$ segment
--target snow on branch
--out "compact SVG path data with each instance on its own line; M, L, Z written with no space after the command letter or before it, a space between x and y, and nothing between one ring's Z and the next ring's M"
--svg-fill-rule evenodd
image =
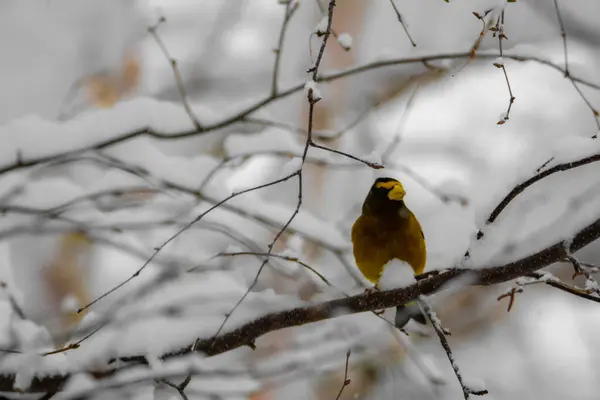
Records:
M180 357L190 353L193 347L196 351L209 355L221 354L243 346L252 345L256 339L270 332L282 329L330 319L344 315L390 308L418 298L419 296L433 294L445 285L459 277L472 276L471 285L491 285L506 282L519 277L534 274L540 269L566 258L565 242L561 241L534 254L508 264L477 269L468 269L452 268L442 271L433 271L419 276L417 282L407 287L391 290L353 296L267 314L232 330L223 332L218 337L201 339L178 351L161 355L164 360ZM573 253L600 238L600 218L577 233L570 242L570 249ZM60 390L70 375L58 375L49 377L34 377L29 392L46 392ZM13 391L15 374L0 374L0 391ZM141 355L120 359L124 362L147 364L146 356ZM92 373L97 378L108 377L120 371L118 367L113 369Z

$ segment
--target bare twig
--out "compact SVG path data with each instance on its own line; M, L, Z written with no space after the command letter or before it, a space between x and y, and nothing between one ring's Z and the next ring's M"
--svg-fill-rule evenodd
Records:
M344 379L339 391L337 395L335 400L339 400L346 386L350 385L351 381L348 377L349 361L349 360L351 353L351 349L349 349L346 354L345 366Z
M500 125L504 124L509 118L511 109L513 104L515 100L511 87L507 72L503 60L500 62L495 62L494 65L495 66L502 69L507 85L508 90L509 94L509 104L507 110L501 119L496 123ZM504 32L504 10L503 10L497 20L495 27L490 28L493 32L493 37L498 37L498 43L500 58L504 57L503 56L503 52L502 41L508 39Z
M393 0L389 0L393 8L395 13L398 20L405 32L412 46L415 47L417 46L410 34L408 28L401 15L396 5Z
M589 294L593 293L600 298L600 288L597 281L592 275L573 254L571 248L571 241L565 241L564 244L566 255L566 257L573 266L575 272L573 278L579 275L583 275L586 279L585 286L585 292Z
M600 131L600 115L599 113L584 94L575 81L571 77L569 66L567 39L566 31L558 3L558 0L554 0L554 5L561 32L562 42L563 40L564 62L564 74L565 78L569 79L572 85L592 113L598 130ZM598 132L591 137L593 138L597 138Z
M419 303L432 325L448 358L451 365L462 389L465 400L470 399L470 394L479 396L488 394L488 390L475 390L469 387L465 382L457 364L446 337L448 333L442 325L440 320L432 310L424 296L420 296Z
M191 383L192 374L189 374L181 384L177 385L171 382L166 379L160 381L167 385L171 387L176 390L183 400L188 400L188 397L185 392L185 389L189 383L190 381Z
M312 73L312 80L316 82L318 75L318 70L320 66L325 50L328 39L331 34L331 29L333 18L333 11L336 4L336 0L329 0L326 32L323 33L322 37L322 41L317 58L314 63L312 67L307 70L307 73Z
M527 275L528 276L536 279L540 279L547 285L558 289L581 298L595 302L600 303L600 298L596 296L593 296L587 293L587 291L567 284L557 279L551 279L545 280L541 279L548 273L546 272L534 272Z
M307 269L313 273L328 286L332 286L329 280L319 272L309 265L295 257L278 254L271 254L264 252L260 252L243 251L239 252L221 252L216 256L225 256L227 257L232 256L251 255L260 257L275 258L295 263Z
M289 177L296 176L298 183L298 199L294 210L290 217L277 233L274 238L268 246L268 250L265 258L258 270L252 282L245 293L228 313L214 335L210 347L212 349L230 317L237 309L257 284L262 271L267 263L270 255L272 254L275 244L298 214L303 200L303 169L312 140L312 134L314 115L314 106L321 98L316 96L313 88L309 87L307 91L307 99L309 106L307 136L299 168ZM317 75L324 53L328 37L330 36L333 17L333 12L335 5L335 0L330 0L328 9L327 30L322 36L322 42L318 57L313 66L307 73L312 73L313 81ZM249 340L246 344L254 349L254 342ZM196 341L192 348L194 352L197 347L198 341Z
M392 140L382 155L382 163L385 164L400 142L402 135L402 130L407 121L415 99L421 85L417 82L415 85L408 98L405 106L402 112L396 131Z
M172 58L166 46L157 32L160 25L166 22L166 18L161 17L156 24L148 28L148 31L155 40L169 63L170 63L181 99L183 105L186 111L193 123L196 130L201 131L203 128L197 117L192 110L189 104L182 76L179 70L177 62L174 58Z
M478 50L485 36L488 31L488 22L486 22L486 18L493 9L489 9L484 11L483 15L473 11L473 15L482 22L482 28L477 39L471 49L471 56L467 63L471 60L475 58L477 54L477 50Z
M514 187L503 199L492 212L486 221L486 225L493 223L507 206L513 200L526 189L534 184L550 175L579 167L600 161L600 154L596 154L576 161L555 165L555 166L537 174L524 182ZM481 232L481 237L484 235Z
M155 249L150 258L137 270L129 277L123 281L78 310L79 313L85 310L122 287L134 279L151 263L161 250L193 225L202 219L209 213L235 197L250 192L275 185L288 180L298 175L298 171L271 182L233 193L231 195L217 203L202 213Z
M299 5L299 2L294 0L287 0L285 4L285 8L284 17L280 31L279 36L277 47L274 51L276 56L275 57L274 65L273 70L271 90L271 96L273 97L277 96L278 88L278 80L280 65L281 56L283 51L283 45L288 25L294 13L297 9Z
M554 0L554 5L561 32L561 36L563 41L564 59L564 73L565 77L570 77L568 57L567 41L567 37L565 28L560 11L558 4L558 0Z
M312 147L335 153L359 162L364 164L374 169L380 169L385 167L378 163L365 160L348 153L344 152L324 146L317 144L311 140L309 144L311 148Z

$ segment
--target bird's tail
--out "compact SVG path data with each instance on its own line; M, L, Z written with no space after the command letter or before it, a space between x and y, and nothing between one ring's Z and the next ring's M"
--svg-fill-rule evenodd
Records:
M416 301L412 301L402 305L396 307L396 314L394 323L397 328L401 329L408 323L411 318L415 320L418 323L424 325L426 324L426 317L422 313L419 306Z

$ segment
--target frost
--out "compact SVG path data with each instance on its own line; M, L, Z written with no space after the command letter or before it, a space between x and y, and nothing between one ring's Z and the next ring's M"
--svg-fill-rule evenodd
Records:
M393 259L384 266L383 272L378 284L378 287L383 290L387 290L406 287L416 282L413 269L408 263L397 259Z
M311 80L307 81L304 87L306 93L310 95L313 102L319 101L322 98L321 93L317 86L317 84L314 80Z
M346 33L341 33L337 38L338 43L342 46L343 49L347 51L351 50L352 46L352 37L350 34Z
M500 68L504 66L504 61L503 57L497 57L493 63L493 64L495 67Z

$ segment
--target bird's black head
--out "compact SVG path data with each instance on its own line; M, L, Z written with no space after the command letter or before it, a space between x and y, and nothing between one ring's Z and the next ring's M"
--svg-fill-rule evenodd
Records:
M363 204L362 214L367 215L371 215L385 217L389 217L398 215L398 211L405 205L403 200L406 193L401 183L395 179L387 177L376 178Z

